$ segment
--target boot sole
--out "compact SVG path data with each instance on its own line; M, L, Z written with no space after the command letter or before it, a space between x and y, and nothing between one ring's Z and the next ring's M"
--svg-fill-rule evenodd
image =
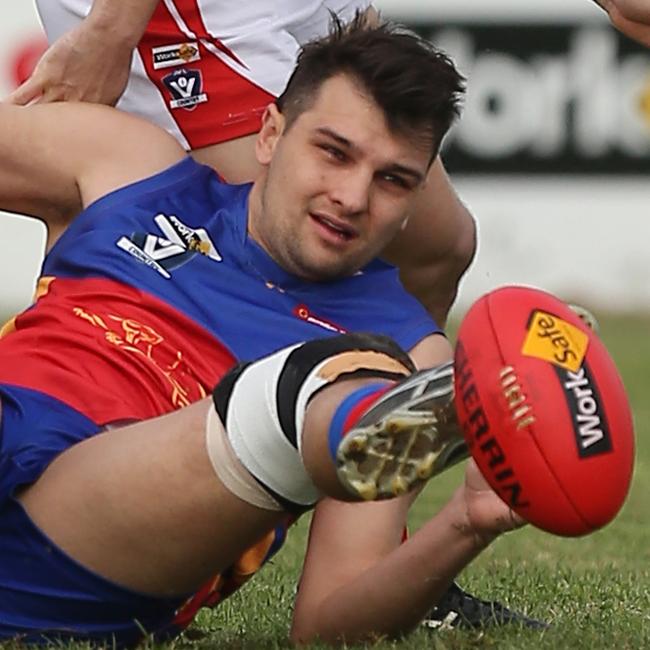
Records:
M419 372L386 393L342 440L337 450L337 472L339 479L346 489L363 500L379 500L400 496L421 485L428 479L468 456L467 448L457 423L453 399L453 371L450 363L444 366Z

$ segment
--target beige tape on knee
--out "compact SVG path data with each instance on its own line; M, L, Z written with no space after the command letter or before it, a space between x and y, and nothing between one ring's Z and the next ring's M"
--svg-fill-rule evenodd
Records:
M208 410L206 425L206 444L208 455L216 475L230 492L242 500L254 506L264 510L279 511L283 509L280 505L245 468L236 456L228 439L223 425L212 404Z

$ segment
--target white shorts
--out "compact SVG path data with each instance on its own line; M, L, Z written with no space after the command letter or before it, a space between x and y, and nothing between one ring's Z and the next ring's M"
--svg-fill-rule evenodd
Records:
M129 83L118 107L131 113L139 115L165 128L188 150L234 139L258 131L263 110L284 89L301 45L314 38L326 34L332 10L346 22L359 10L365 10L373 0L161 0L134 55ZM35 0L50 43L77 25L88 13L93 0Z

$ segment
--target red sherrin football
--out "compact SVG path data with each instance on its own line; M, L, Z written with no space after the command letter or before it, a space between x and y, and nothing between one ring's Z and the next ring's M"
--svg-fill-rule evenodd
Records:
M559 535L576 536L590 533L611 521L625 501L633 471L634 437L632 417L624 386L614 363L601 341L567 305L550 294L535 289L520 287L503 287L482 297L470 308L459 329L455 351L455 383L457 412L470 451L489 484L518 514L537 527Z

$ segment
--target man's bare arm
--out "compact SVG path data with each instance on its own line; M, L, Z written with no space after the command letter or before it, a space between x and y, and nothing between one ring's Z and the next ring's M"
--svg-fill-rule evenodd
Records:
M160 0L95 0L88 16L76 27L53 43L40 60L32 76L9 96L8 102L23 105L36 101L46 102L75 100L109 104L117 103L127 84L133 50L137 45L157 5Z
M0 208L42 218L49 225L60 227L80 210L108 192L157 172L181 159L185 153L174 139L158 127L112 108L88 104L58 103L25 107L0 104Z
M328 642L357 641L383 635L398 636L412 629L442 596L457 573L463 568L499 533L521 524L484 481L475 465L469 462L465 484L459 488L445 507L404 544L402 538L408 509L414 498L413 494L389 501L355 505L326 499L318 504L311 526L309 544L297 599L291 636L295 642L303 643L319 638ZM410 353L417 366L422 367L446 361L451 357L451 347L441 335L426 337Z
M350 643L386 636L398 637L412 630L441 598L457 574L464 568L501 533L521 526L524 522L512 512L488 486L473 461L468 461L464 484L455 492L447 504L404 543L399 540L400 524L399 500L366 504L344 504L330 500L321 501L315 510L303 575L298 592L291 636L294 642L303 643L319 639L332 643L344 641Z

